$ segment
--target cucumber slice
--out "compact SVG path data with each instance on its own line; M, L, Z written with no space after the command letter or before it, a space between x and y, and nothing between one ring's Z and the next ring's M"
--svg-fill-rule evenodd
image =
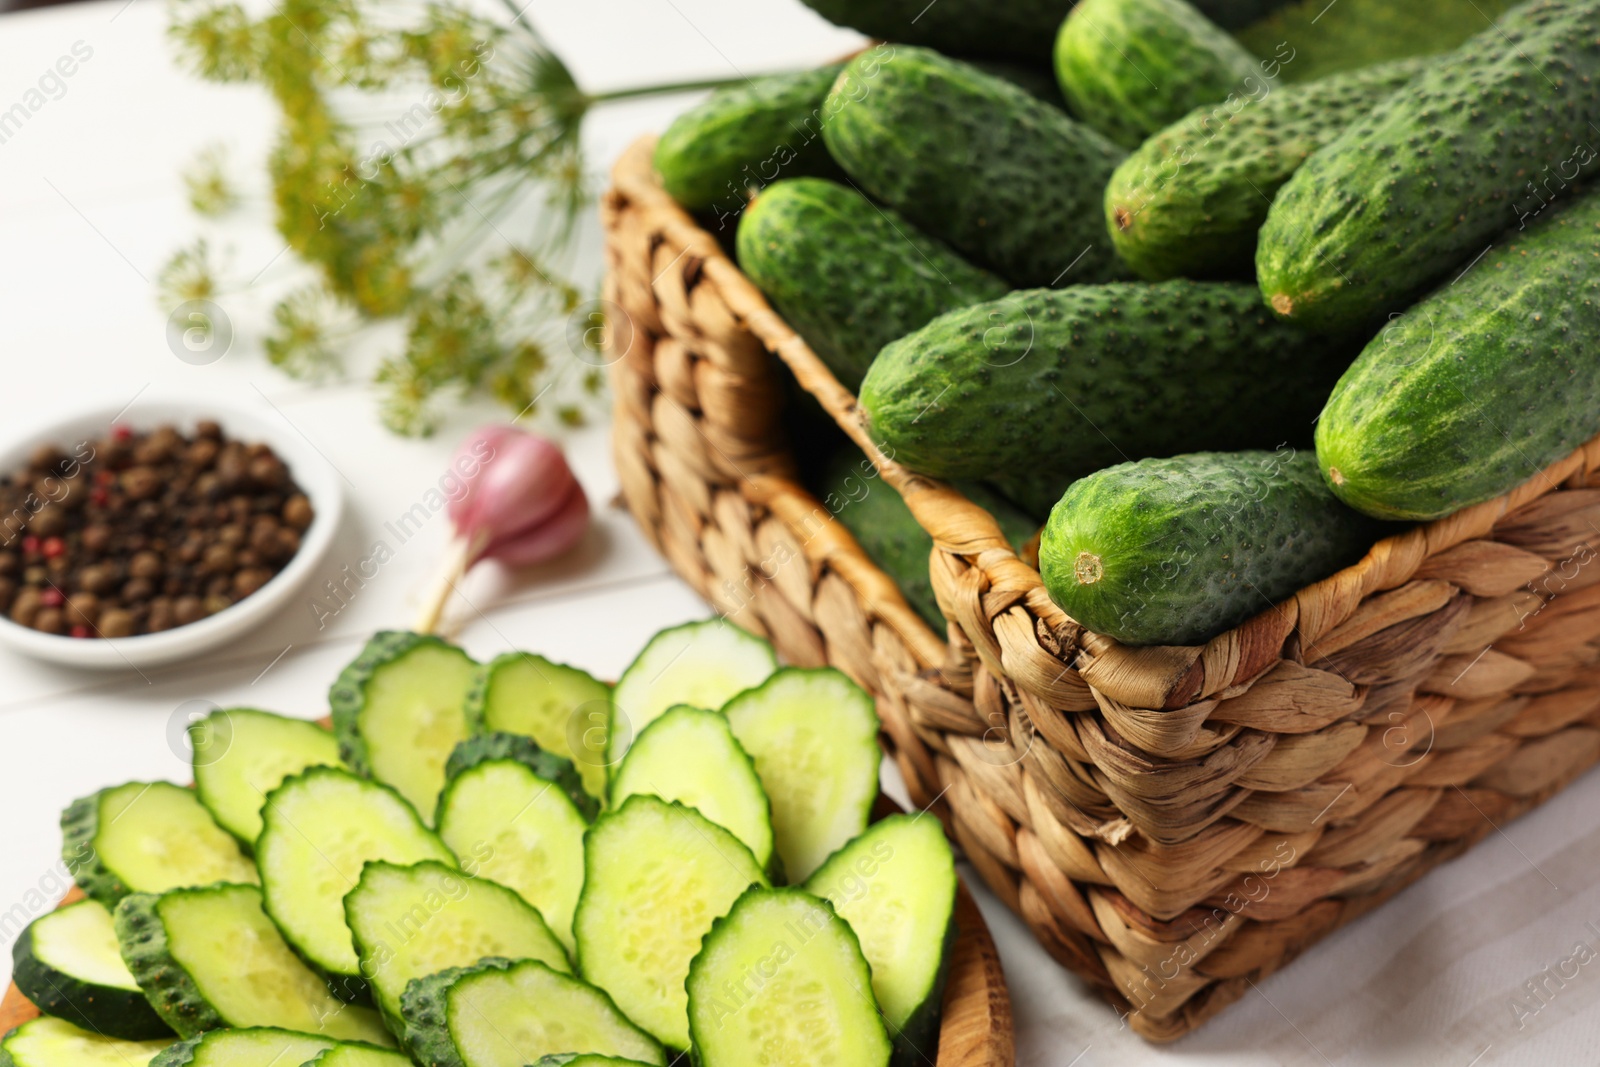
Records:
M542 1057L532 1067L649 1067L640 1061L609 1056L589 1054L562 1054Z
M744 894L725 917L718 919L693 962L687 980L690 1025L697 1061L703 1067L747 1067L755 1062L780 1067L804 1067L824 1063L839 1067L884 1067L890 1062L891 1045L871 992L869 969L854 933L827 902L802 890L755 888Z
M810 669L784 668L756 688L736 695L723 709L736 738L752 758L770 803L777 852L791 882L803 882L827 857L866 828L877 793L881 755L876 741L879 723L872 698L845 675L832 668Z
M409 1057L401 1053L362 1044L348 1043L337 1045L322 1052L313 1059L306 1062L302 1067L410 1067L412 1062Z
M556 663L529 652L505 653L479 668L466 705L468 719L476 729L511 732L532 737L545 750L572 760L582 778L586 791L598 801L605 796L606 776L604 736L609 716L610 688L578 668Z
M110 911L96 900L83 900L39 917L24 930L13 947L13 983L41 1011L107 1037L141 1040L171 1035L171 1030L154 1011L121 957Z
M540 912L569 953L575 948L572 931L573 916L584 881L584 836L588 823L567 794L518 761L494 760L478 764L450 779L441 797L438 812L438 833L472 875L509 887Z
M827 899L855 932L871 970L873 990L897 1050L897 1060L911 1064L922 1062L919 1054L936 1047L943 989L955 934L954 911L958 884L953 855L940 823L934 817L901 814L886 817L832 856L806 883L805 889Z
M753 763L733 735L727 720L719 713L679 704L664 713L639 734L614 776L610 793L610 805L619 806L629 795L646 794L685 804L740 838L763 868L771 870L773 858L773 834L769 804Z
M719 708L732 696L763 681L778 667L772 645L719 618L676 626L656 633L624 672L613 691L611 717L606 739L607 765L615 769L636 736L673 705L684 704L705 708Z
M704 935L750 884L767 884L761 866L735 836L689 807L637 794L598 819L587 836L586 877L574 922L580 973L609 994L629 1017L669 1047L687 1050L689 1037L684 980Z
M106 1036L83 1030L60 1018L44 1015L25 1022L8 1033L0 1043L0 1067L146 1067L157 1054L168 1047L170 1039L135 1041Z
M404 1054L375 1047L353 1043L347 1043L334 1046L320 1053L313 1059L306 1062L302 1067L410 1067L412 1061Z
M391 785L430 822L445 778L444 767L451 750L469 733L463 705L478 666L464 651L432 635L388 631L377 633L334 682L329 697L334 727L345 762L355 771Z
M169 889L221 881L255 883L258 874L232 837L216 825L193 791L165 782L130 782L75 800L62 815L63 857L68 869L83 892L110 908L130 892L163 892Z
M486 957L538 959L563 972L571 969L565 949L538 912L512 890L491 881L468 877L451 865L428 861L407 867L379 861L366 863L356 887L344 898L345 918L358 950L362 972L372 987L376 1002L397 1033L401 1028L401 996L410 980L454 967L469 966Z
M446 764L446 784L463 772L489 760L512 760L522 763L541 779L556 785L589 821L599 812L599 801L587 793L579 773L569 759L544 750L532 737L516 733L497 731L471 737L457 745Z
M301 1064L338 1043L328 1038L273 1028L247 1028L210 1031L172 1046L152 1060L150 1067L287 1067L292 1064Z
M261 831L261 809L267 795L287 777L314 765L340 765L338 742L332 733L314 723L249 708L217 709L189 727L193 756L193 771L196 794L218 824L250 848Z
M343 979L335 987L353 995L361 990L359 962L344 916L343 897L357 884L364 862L381 859L404 865L432 859L453 866L456 859L393 788L332 767L315 767L291 777L269 795L263 811L264 827L256 846L266 911L282 930L286 940L319 969Z
M119 904L114 921L124 960L156 1010L172 1029L185 1037L224 1027L275 1027L342 1040L355 1039L391 1043L376 1013L335 997L323 981L291 949L263 910L260 890L253 886L221 884L203 888L175 890L162 895L133 894Z
M456 968L410 983L403 1000L412 1055L419 1063L441 1067L523 1067L558 1049L613 1054L660 1066L666 1062L665 1050L650 1036L628 1019L604 992L587 983L532 960L489 959L472 968Z

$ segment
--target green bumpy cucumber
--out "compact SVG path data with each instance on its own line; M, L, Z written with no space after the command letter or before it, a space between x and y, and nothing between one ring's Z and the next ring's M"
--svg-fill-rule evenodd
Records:
M822 106L843 64L835 64L813 70L757 77L714 92L706 101L679 116L660 137L654 155L655 166L669 195L692 211L738 211L749 189L762 187L780 178L839 173L821 138Z
M1342 74L1305 86L1279 86L1253 102L1204 106L1146 140L1114 173L1105 193L1105 221L1119 255L1141 276L1153 280L1178 277L1253 279L1257 235L1277 191L1312 154L1421 72L1424 60L1404 60Z
M1434 55L1452 50L1521 0L1377 0L1340 0L1331 6L1327 0L1296 0L1238 30L1237 36L1247 49L1261 56L1280 54L1284 82L1312 82L1334 74L1401 59Z
M947 54L1041 62L1048 62L1050 40L1073 5L1073 0L1009 0L1003 4L987 0L941 0L931 4L924 0L803 0L810 7L837 25L847 26L875 38L931 47ZM1197 0L1196 6L1217 23L1230 29L1248 25L1284 4L1287 0Z
M1333 492L1351 506L1380 517L1421 520L1434 519L1507 492L1600 431L1600 198L1591 193L1492 250L1466 273L1397 317L1367 348L1339 382L1316 427L1317 455Z
M874 38L930 47L945 53L1038 62L1048 59L1048 40L1071 7L1074 0L1013 0L998 5L990 0L940 0L930 5L926 0L804 0L805 4L835 24L850 27Z
M1532 0L1429 67L1402 93L1394 94L1311 158L1280 191L1260 235L1256 265L1262 294L1278 315L1322 329L1356 329L1408 304L1434 283L1459 272L1501 232L1539 211L1549 197L1571 196L1566 186L1595 159L1593 122L1600 109L1600 0Z
M891 210L878 207L861 194L835 182L815 178L779 181L763 192L745 213L738 227L737 253L740 266L846 387L854 390L879 350L889 342L920 327L941 313L1000 296L1009 288L1002 280L971 264Z
M821 489L824 506L850 531L870 559L896 582L908 603L934 630L942 632L946 623L933 592L928 566L934 540L915 518L897 490L880 479L874 466L857 448L843 449L835 459ZM998 521L1007 540L1019 551L1041 525L999 494L979 483L964 483L956 486L967 498L985 509Z
M1119 145L1133 149L1147 137L1200 106L1221 101L1237 90L1263 96L1270 84L1263 71L1269 68L1185 0L1082 0L1061 25L1054 52L1056 74L1072 112Z
M1062 497L1045 528L1040 545L1040 571L1050 598L1083 626L1129 645L1199 645L1359 559L1383 533L1382 524L1343 505L1324 485L1313 453L1286 449L1275 452L1200 453L1120 464L1076 481Z
M1104 184L1125 153L1085 125L1007 81L925 49L896 45L888 55L878 49L855 58L840 77L829 99L830 118L822 133L836 159L867 194L895 208L926 232L1021 287L1102 281L1125 276L1098 216Z
M1230 449L1308 443L1313 419L1355 352L1341 339L1312 335L1273 320L1249 284L1176 280L1159 283L1124 283L1022 292L946 315L883 350L863 383L859 399L874 439L899 462L932 476L957 480L1025 472L1042 483L1048 475L1065 482L1118 461L1204 449Z

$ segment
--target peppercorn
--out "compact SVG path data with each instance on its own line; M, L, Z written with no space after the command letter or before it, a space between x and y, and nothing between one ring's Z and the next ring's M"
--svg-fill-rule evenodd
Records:
M99 598L91 593L84 592L75 594L68 598L65 609L65 617L69 625L94 626L100 610Z
M31 626L37 613L42 607L40 590L26 586L18 592L10 607L9 616L13 622L26 626Z
M216 543L206 548L201 560L201 569L206 573L215 575L231 573L235 567L235 557L233 549L226 543Z
M313 512L308 498L301 494L296 494L287 500L282 511L283 521L296 530L303 531L309 527L313 518Z
M145 625L146 631L151 633L164 631L172 628L175 624L174 610L172 602L168 598L162 597L150 599Z
M117 575L114 566L102 563L84 567L77 574L75 583L77 587L94 594L103 594L109 591L116 582Z
M119 424L104 438L76 446L73 459L58 446L36 448L24 469L0 478L0 516L8 516L0 530L0 611L25 625L77 637L124 636L170 629L224 609L268 582L300 548L299 532L312 522L312 509L280 458L265 444L228 440L214 423L186 435L171 425L140 432Z
M177 598L173 604L173 615L175 622L179 625L186 625L199 620L206 615L204 606L200 598L194 595L185 595Z
M135 622L132 614L125 609L117 608L111 608L106 610L101 614L98 625L100 636L108 638L131 636L135 631Z
M241 570L234 574L232 581L232 592L236 597L241 599L255 593L273 577L272 572L263 568L254 567Z

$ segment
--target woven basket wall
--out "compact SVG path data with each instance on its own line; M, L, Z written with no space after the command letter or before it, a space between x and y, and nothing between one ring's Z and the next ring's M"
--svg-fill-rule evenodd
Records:
M1080 627L1047 599L1037 571L1015 555L988 514L951 489L887 462L866 439L854 400L722 252L717 242L664 194L652 173L648 138L621 159L602 207L614 317L615 454L628 507L678 572L735 622L770 637L792 663L837 665L877 695L887 746L918 805L932 805L990 887L1023 918L1054 958L1095 985L1144 1037L1169 1041L1194 1028L1307 947L1554 793L1600 758L1600 568L1589 545L1600 540L1600 438L1504 497L1381 542L1359 563L1201 647L1128 648ZM930 574L949 632L934 635L823 506L794 481L794 463L779 428L780 386L774 353L880 467L884 491L899 491L935 541Z

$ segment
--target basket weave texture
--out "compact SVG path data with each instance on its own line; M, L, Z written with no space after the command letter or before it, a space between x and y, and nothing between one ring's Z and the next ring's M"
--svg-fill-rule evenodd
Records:
M1012 551L990 515L952 489L887 461L866 437L855 401L705 232L659 188L646 138L620 159L602 209L613 316L616 459L627 505L676 570L731 620L770 637L792 663L838 666L876 694L888 747L916 804L933 807L991 889L1024 919L1052 957L1098 987L1143 1037L1169 1041L1193 1029L1314 942L1552 795L1600 758L1600 564L1600 438L1503 496L1376 544L1362 561L1200 647L1130 648L1081 627L1047 599L1037 570ZM825 507L800 486L780 425L781 386L775 353L877 465L887 491L898 491L935 542L929 568L948 634L932 633Z

